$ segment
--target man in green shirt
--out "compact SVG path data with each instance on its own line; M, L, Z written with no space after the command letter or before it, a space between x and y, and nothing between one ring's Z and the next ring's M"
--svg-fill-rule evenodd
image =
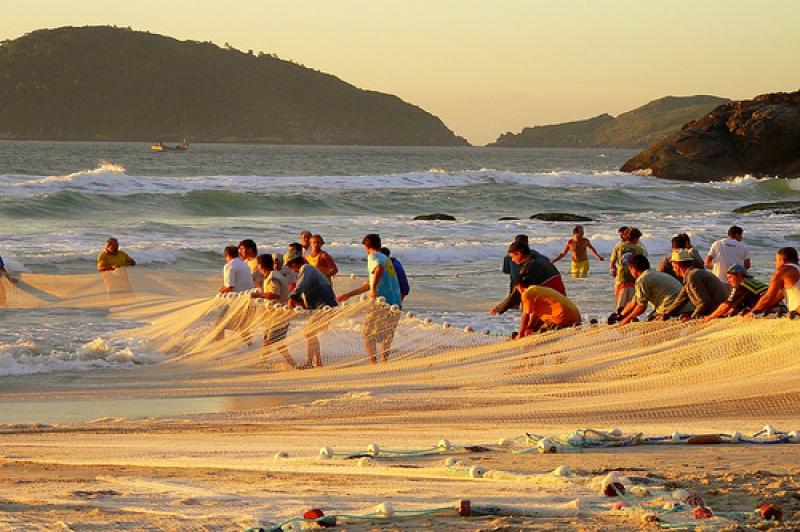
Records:
M639 254L633 256L628 255L623 259L635 280L635 292L633 300L627 304L621 313L623 319L620 321L620 325L624 325L636 319L647 310L648 304L653 306L654 310L650 317L657 317L664 313L677 297L681 290L682 286L675 278L665 273L655 271L651 269L649 261L645 255ZM679 309L679 313L691 313L694 308L690 302Z

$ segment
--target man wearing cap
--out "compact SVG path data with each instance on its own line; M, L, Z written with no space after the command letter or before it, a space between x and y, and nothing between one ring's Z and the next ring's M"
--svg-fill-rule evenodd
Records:
M730 316L746 311L754 307L758 302L761 297L768 290L768 285L753 278L742 265L733 265L728 269L727 274L728 284L733 287L730 295L727 300L720 304L713 313L703 318L703 322L707 322L713 319Z
M682 280L684 285L675 299L664 311L661 318L666 319L676 314L689 302L695 306L691 315L684 314L681 319L697 319L709 314L716 309L727 299L727 291L715 274L704 269L694 266L695 258L688 249L677 249L672 252L671 259L671 266L677 278Z
M330 283L323 273L306 262L302 255L293 249L284 254L284 263L287 269L298 275L296 285L289 296L289 306L293 308L302 304L306 309L321 309L326 306L333 307L337 305L334 291ZM308 321L304 332L307 344L307 355L306 363L298 369L305 369L322 365L320 344L317 336L318 332L324 328L320 323L321 319L318 314L312 314Z
M560 274L556 267L550 263L546 257L542 259L534 257L532 252L527 243L516 240L508 247L508 254L513 262L520 268L519 280L524 279L528 286L533 285L544 286L554 289L566 297L566 291ZM518 307L521 302L521 294L515 290L507 295L505 299L496 306L489 310L491 315L502 314L512 308Z
M648 304L653 306L654 310L650 317L655 318L660 317L673 302L681 291L682 286L676 279L668 274L652 270L648 258L640 253L626 258L623 261L627 266L632 276L636 279L634 299L628 303L621 313L622 319L619 324L624 325L636 319L647 310ZM694 310L692 304L687 302L684 306L678 309L678 313L689 313Z

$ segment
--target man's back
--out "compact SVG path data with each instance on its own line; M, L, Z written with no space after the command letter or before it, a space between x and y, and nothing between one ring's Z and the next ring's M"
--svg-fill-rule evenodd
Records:
M317 269L308 264L304 264L298 273L297 285L292 295L303 299L307 307L315 309L320 308L326 305L331 306L336 306L336 298L332 287L326 276Z
M728 293L724 286L715 274L704 269L692 268L685 274L685 285L691 301L696 307L703 305L712 312L715 309L723 302L727 299Z
M738 240L731 238L726 238L714 242L710 248L708 254L712 259L712 272L725 284L727 284L727 271L731 266L736 265L745 266L745 262L750 259L749 250L743 243Z
M288 300L290 290L288 280L281 270L272 270L263 282L263 292L270 293L279 296L278 302L285 304Z
M249 267L238 257L227 262L223 270L224 279L223 282L225 287L232 287L234 292L242 292L253 288L253 281L252 274Z
M682 285L673 277L668 274L649 269L641 274L636 281L636 302L647 305L648 301L654 308L656 313L660 313L670 305L676 298L682 289Z
M383 266L383 273L378 281L375 285L375 289L379 297L385 298L387 304L392 305L402 305L402 300L400 286L393 262L385 255L379 252L368 254L368 270L370 277L370 283L374 284L375 269L379 266Z

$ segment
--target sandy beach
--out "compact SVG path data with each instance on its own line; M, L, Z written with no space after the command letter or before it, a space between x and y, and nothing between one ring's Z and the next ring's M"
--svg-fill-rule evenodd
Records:
M266 359L235 335L221 343L181 343L197 337L195 308L224 304L235 313L238 301L166 299L152 295L110 306L111 317L149 316L149 325L137 332L187 350L160 363L79 373L47 373L3 378L0 394L8 421L0 426L0 526L10 529L244 530L253 527L270 528L318 507L347 530L622 530L646 527L721 529L796 529L800 524L800 448L795 444L798 419L796 340L800 337L800 323L787 320L728 320L710 325L671 323L637 324L624 332L606 327L561 331L514 342L405 317L398 330L393 359L378 365L364 363L357 320L369 302L358 302L335 311L321 334L327 365L307 371L287 370L276 356ZM9 422L14 410L38 401L52 411L52 422ZM753 511L766 501L783 510L783 521L763 521ZM698 495L714 515L707 520L691 517L697 501L686 502L687 495ZM723 433L720 444L689 445L688 436ZM603 483L613 477L625 487L625 495L606 497ZM293 356L302 357L304 344L302 330L289 338ZM473 515L458 515L459 500L470 500ZM606 438L602 445L590 445L590 433ZM546 437L557 452L541 453ZM314 527L315 523L298 521L288 527ZM753 437L768 423L770 434Z

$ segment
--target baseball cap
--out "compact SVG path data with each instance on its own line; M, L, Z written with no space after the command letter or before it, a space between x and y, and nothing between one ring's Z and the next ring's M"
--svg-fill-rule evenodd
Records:
M747 278L753 278L742 265L735 264L728 268L726 273L731 274L743 274Z
M630 261L634 255L634 253L630 252L623 254L621 258L621 262L624 266L628 266Z

